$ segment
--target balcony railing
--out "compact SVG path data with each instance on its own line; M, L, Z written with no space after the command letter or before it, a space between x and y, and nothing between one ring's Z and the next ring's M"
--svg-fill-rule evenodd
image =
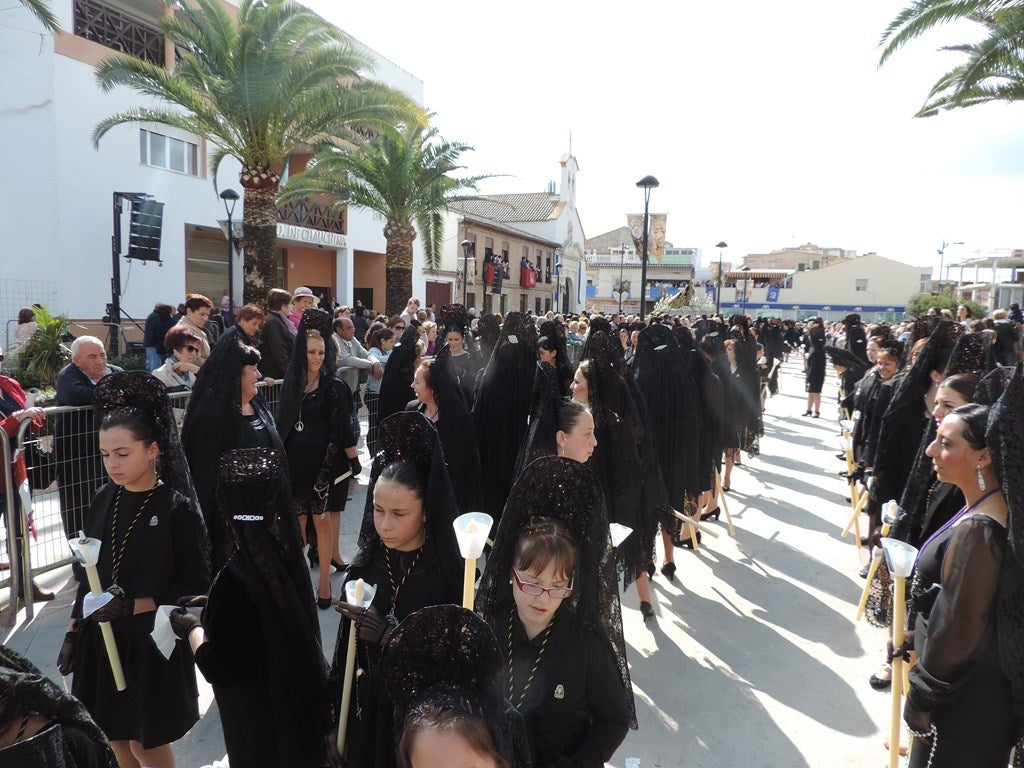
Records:
M314 202L308 199L303 199L287 203L278 208L278 219L280 223L288 224L341 234L346 234L346 224L344 211L333 211L331 205Z
M165 39L160 31L94 0L75 0L73 16L74 22L74 34L112 49L141 59L162 67L165 63Z

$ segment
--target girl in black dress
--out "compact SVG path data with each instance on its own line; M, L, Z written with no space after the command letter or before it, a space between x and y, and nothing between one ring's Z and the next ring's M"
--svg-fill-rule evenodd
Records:
M227 452L219 463L218 501L231 535L233 552L211 587L209 597L191 601L190 605L205 604L201 622L181 607L170 614L173 629L195 655L196 664L213 687L230 764L266 768L310 768L320 765L323 755L323 733L327 726L326 675L319 625L300 548L298 527L291 506L286 458L280 451L265 449L241 449Z
M399 768L449 768L459 766L478 768L528 768L529 754L522 717L505 699L504 664L496 637L487 623L473 612L457 605L438 605L419 609L401 622L381 654L381 672L390 698L394 701Z
M334 481L350 471L353 478L361 472L350 416L352 395L345 383L333 375L336 365L336 349L333 343L328 344L332 319L329 313L314 308L304 310L278 407L277 420L288 457L291 491L299 521L299 530L305 533L307 516L312 517L316 533L316 546L320 568L317 596L318 608L325 610L331 606L330 567L344 571L345 565L338 550L341 512L345 506L350 480Z
M463 565L452 524L458 513L436 429L420 414L406 411L385 419L380 426L381 449L375 458L359 541L359 550L347 571L347 581L362 579L376 588L371 606L366 610L341 601L335 607L342 614L328 687L332 708L332 722L336 724L339 716L348 718L348 737L343 757L348 766L364 768L392 768L395 764L393 705L384 690L378 667L381 650L400 620L424 606L461 602ZM357 672L349 712L339 712L349 632L357 632Z
M609 556L609 524L596 477L579 462L568 458L549 457L536 460L515 483L499 525L477 597L477 608L498 637L506 672L506 697L525 716L531 744L532 765L600 768L610 759L635 721L633 699L624 651L614 558Z
M178 439L171 407L163 384L147 372L135 371L108 375L94 389L94 403L100 417L99 449L111 481L96 493L85 522L85 534L103 541L97 566L101 582L112 599L87 617L82 603L89 590L85 580L80 582L67 633L57 661L62 674L75 673L71 692L84 704L108 738L122 768L149 767L168 768L174 765L171 743L182 737L198 719L198 695L192 656L179 646L166 660L150 638L158 605L174 604L180 597L205 593L210 583L207 537ZM98 623L110 622L126 679L126 690L117 692Z
M258 391L260 352L233 339L216 346L197 377L182 426L182 441L210 538L213 574L222 568L232 548L216 499L217 469L220 456L228 450L240 448L273 448L283 451L284 447L266 403Z
M806 360L805 390L807 394L807 409L803 415L818 418L820 414L821 391L823 387L826 369L825 347L826 341L823 325L815 319L808 323L806 334L808 354Z

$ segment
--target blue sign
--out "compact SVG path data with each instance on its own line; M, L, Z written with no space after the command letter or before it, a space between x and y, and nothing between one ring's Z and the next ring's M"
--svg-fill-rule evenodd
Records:
M766 300L770 303L775 303L779 302L780 288L777 286L770 286L767 291L767 295Z

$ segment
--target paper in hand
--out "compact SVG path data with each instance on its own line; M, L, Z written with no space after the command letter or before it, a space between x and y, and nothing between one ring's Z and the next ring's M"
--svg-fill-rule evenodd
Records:
M170 622L170 613L178 608L173 605L162 605L157 608L154 620L154 627L151 633L151 638L158 649L165 658L169 660L174 650L177 639ZM202 608L187 608L188 612L200 619Z
M97 595L91 593L87 593L84 598L82 612L83 618L87 618L111 601L115 596L109 592L104 592Z

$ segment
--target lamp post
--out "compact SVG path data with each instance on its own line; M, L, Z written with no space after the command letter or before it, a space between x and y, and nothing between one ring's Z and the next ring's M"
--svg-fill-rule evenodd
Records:
M623 242L620 246L620 277L618 285L619 302L618 303L618 313L621 317L623 309L623 271L624 263L625 245Z
M939 277L939 292L942 293L943 273L944 253L947 247L951 245L961 245L965 244L961 241L948 242L943 240L941 248L936 250L940 257L940 263L938 275Z
M560 293L561 283L561 277L562 263L560 259L560 249L556 249L555 254L556 261L554 267L555 274L554 311L557 316L561 311L561 297Z
M726 241L720 241L716 246L720 251L719 256L717 282L716 295L716 309L715 314L720 315L720 297L722 286L723 253L724 248L728 247Z
M234 317L234 247L233 212L236 204L239 199L239 195L234 189L226 189L219 194L224 203L227 216L228 251L227 258L228 273L229 323Z
M468 264L470 259L474 252L474 243L467 239L461 242L461 246L464 252L463 275L463 305L468 311Z
M642 243L642 267L641 284L640 321L644 321L646 305L647 272L648 250L648 214L651 189L659 186L658 180L651 175L647 175L635 184L644 190L644 209Z
M745 273L744 278L744 289L742 303L742 314L746 316L746 309L749 275L750 267L745 265L740 270Z

